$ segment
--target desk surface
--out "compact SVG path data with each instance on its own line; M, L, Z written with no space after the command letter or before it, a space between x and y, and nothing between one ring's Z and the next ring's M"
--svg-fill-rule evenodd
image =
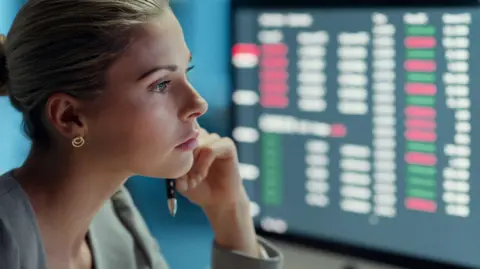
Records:
M349 268L356 269L401 269L388 266L354 259L347 257L321 251L322 250L312 249L305 247L283 243L284 242L273 241L283 252L285 259L285 269L345 269ZM354 267L348 267L348 265L352 265Z

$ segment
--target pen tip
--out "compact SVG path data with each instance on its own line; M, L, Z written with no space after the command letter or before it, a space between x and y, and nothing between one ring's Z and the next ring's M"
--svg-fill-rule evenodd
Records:
M175 216L177 211L177 200L175 199L168 199L168 207L169 211L172 216Z

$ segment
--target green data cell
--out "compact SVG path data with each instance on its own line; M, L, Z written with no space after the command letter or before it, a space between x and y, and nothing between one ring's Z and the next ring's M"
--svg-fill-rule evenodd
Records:
M419 189L417 188L413 189L413 188L411 189L407 189L407 196L409 197L413 197L426 199L431 200L436 200L436 195L435 191ZM407 180L408 182L408 179Z
M261 138L261 169L262 173L261 177L262 195L263 202L267 205L279 205L282 203L283 189L282 187L283 183L282 166L283 168L282 140L280 135L272 133L262 133Z
M437 149L435 144L433 143L412 142L411 142L407 142L407 151L417 152L434 153L435 153Z
M429 166L412 165L408 165L407 168L408 173L413 173L419 176L432 176L437 174L437 171L435 167Z
M419 106L434 106L435 104L435 97L433 96L416 96L410 95L412 96L407 96L406 100L406 104L410 105Z
M429 187L435 189L437 184L436 180L434 177L428 178L419 177L411 176L407 176L407 182L408 188L421 187Z
M411 73L407 73L407 81L410 82L429 83L434 83L436 80L436 74L434 73L425 73L409 72Z
M430 36L435 35L436 31L435 27L433 26L408 26L406 29L406 35L417 36Z
M407 49L406 52L406 58L409 59L434 59L435 57L435 50L431 49Z

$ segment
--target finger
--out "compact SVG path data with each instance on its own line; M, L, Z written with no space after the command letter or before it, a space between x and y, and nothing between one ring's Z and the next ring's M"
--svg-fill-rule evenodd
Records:
M201 140L209 136L209 134L205 129L201 128L199 131L199 138L197 139Z
M213 134L208 134L200 136L199 139L199 144L200 146L205 145L207 145L215 141L216 140L220 139L220 136L218 134L212 133Z
M208 174L211 164L218 158L225 158L235 156L235 144L230 138L222 138L217 134L210 134L208 138L203 142L207 142L201 147L197 148L194 152L194 164L190 171L184 176L178 179L177 189L182 192L187 192L193 189L203 181L203 180Z
M189 172L176 180L176 182L177 190L181 192L186 192L190 189L195 187L198 184L191 181L193 180L191 170L192 172L192 167ZM193 164L195 164L197 162L199 154L199 151L194 151L194 157Z
M210 167L216 158L216 154L211 147L206 147L199 150L199 152L198 157L193 167L192 168L190 173L192 178L198 183L202 181L207 175Z
M180 193L185 194L194 189L198 186L200 181L193 177L188 175L186 175L176 180L176 188Z
M198 156L202 149L206 147L210 144L217 140L219 136L208 135L201 140L199 138L199 145L193 152L195 162L198 158Z
M207 147L204 147L198 150L198 157L195 162L194 165L189 173L192 178L197 182L201 182L207 175L212 164L217 158L223 158L235 156L235 148L233 143L230 139L226 138L221 138L223 139L218 139Z
M187 176L182 176L176 180L176 186L177 190L181 193L184 193L188 191L189 187Z
M207 130L203 128L199 128L200 135L201 134L208 134L208 131Z
M236 149L235 144L231 139L227 137L223 137L216 140L210 144L208 145L211 149L216 158L228 158L236 155Z

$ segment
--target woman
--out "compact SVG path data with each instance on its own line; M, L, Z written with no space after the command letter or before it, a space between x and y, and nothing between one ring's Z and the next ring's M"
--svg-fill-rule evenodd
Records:
M164 0L29 0L17 16L1 50L0 84L3 94L8 95L14 107L23 113L25 130L32 140L32 149L25 163L19 168L0 177L0 269L48 269L93 268L100 269L167 268L165 263L123 184L129 176L138 175L160 178L177 178L179 191L203 209L214 230L213 269L254 268L281 268L281 255L267 243L257 238L249 213L249 201L239 177L235 147L231 140L207 133L198 127L197 118L205 113L207 105L186 79L191 57L178 22Z

